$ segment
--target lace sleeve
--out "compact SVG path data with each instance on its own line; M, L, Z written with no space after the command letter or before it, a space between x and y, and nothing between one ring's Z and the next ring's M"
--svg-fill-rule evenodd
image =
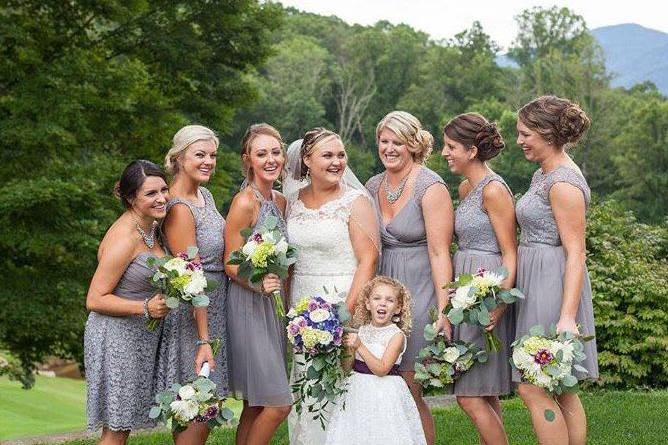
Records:
M422 200L428 188L436 184L440 184L447 189L447 186L442 178L438 174L431 170L425 167L421 167L422 169L418 175L416 179L414 195L416 202L421 206Z
M549 193L553 185L560 182L564 182L574 186L581 190L583 194L585 202L585 206L588 207L590 202L590 190L584 177L579 173L571 168L565 167L561 167L549 174L548 179L547 177L542 190L542 198L549 201Z
M375 207L367 195L360 193L350 202L349 225L349 229L352 241L356 235L361 235L372 243L378 253L381 251L380 240L380 228Z

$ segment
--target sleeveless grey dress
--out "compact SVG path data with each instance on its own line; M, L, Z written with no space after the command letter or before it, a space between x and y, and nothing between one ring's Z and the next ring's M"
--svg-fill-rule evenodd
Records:
M87 384L87 428L92 431L104 426L114 431L133 430L156 425L147 415L154 401L155 389L154 384L155 366L161 329L151 332L146 327L143 316L109 316L94 312L90 312L85 328L84 339L84 360ZM120 298L143 301L159 292L152 285L150 280L154 272L146 263L146 259L152 255L150 252L142 252L130 263L112 293Z
M412 196L388 225L383 224L378 195L384 173L374 176L365 184L374 199L381 227L382 253L379 266L379 274L391 277L403 283L411 291L412 301L412 330L407 340L407 345L400 368L401 371L414 371L414 364L420 349L427 345L423 333L424 327L430 322L429 309L437 306L436 291L431 274L431 267L428 253L426 231L422 210L422 199L428 188L436 184L446 185L440 176L428 168L421 166L416 179Z
M495 173L491 173L481 180L461 201L455 212L455 229L458 245L458 249L453 258L455 276L467 273L475 273L480 268L492 270L502 266L502 259L497 239L488 215L483 207L483 190L490 182L497 181L503 184L511 195L510 189L500 176ZM494 330L501 343L501 349L496 353L490 353L488 362L484 364L477 364L454 383L454 394L462 396L495 396L511 393L511 370L509 359L511 352L511 344L514 339L514 318L513 305L509 305ZM454 339L474 343L482 348L486 347L482 329L476 326L471 326L463 323L455 327Z
M218 284L215 290L208 294L210 301L207 311L209 338L214 339L219 338L222 342L221 350L215 358L216 368L210 375L210 379L217 385L217 394L226 395L228 391L228 364L226 346L227 341L226 314L227 277L224 272L222 258L224 251L224 235L225 221L217 209L212 194L204 187L199 188L205 202L204 207L199 207L190 202L176 198L169 201L167 205L167 213L174 206L179 204L186 205L192 213L195 223L197 248L207 280L215 280ZM175 383L183 384L196 378L194 360L198 348L195 342L199 339L192 306L188 304L180 304L178 308L171 311L165 319L159 354L158 390L163 390Z
M286 333L283 321L276 318L272 297L248 290L231 280L228 298L229 358L230 394L238 400L246 400L250 406L274 407L291 405L293 401L288 379L286 357ZM278 229L288 240L286 225L280 211L274 201L262 200L261 205L253 233L257 233L267 217L272 216L278 218Z
M590 201L590 190L583 176L575 170L566 166L561 166L545 175L540 168L535 172L529 189L516 204L516 217L521 230L520 244L518 252L517 287L525 294L525 299L515 303L517 312L516 331L516 339L526 334L532 326L542 324L546 330L553 324L557 323L560 317L566 256L558 232L556 223L549 200L549 191L555 183L564 182L574 185L582 191L587 207ZM583 283L576 320L580 327L580 332L585 335L595 335L591 286L588 272L585 266ZM594 379L599 377L597 358L596 339L585 343L586 360L581 364L590 372L586 377ZM513 369L512 382L521 382L519 373ZM585 377L575 372L578 378Z

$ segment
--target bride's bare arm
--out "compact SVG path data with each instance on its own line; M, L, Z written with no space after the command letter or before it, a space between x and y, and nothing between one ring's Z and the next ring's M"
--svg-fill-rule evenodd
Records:
M360 196L353 202L350 219L348 224L350 240L358 263L346 300L346 303L352 314L359 293L364 285L373 278L376 272L377 263L379 255L380 244L379 229L375 210L370 200L364 196Z

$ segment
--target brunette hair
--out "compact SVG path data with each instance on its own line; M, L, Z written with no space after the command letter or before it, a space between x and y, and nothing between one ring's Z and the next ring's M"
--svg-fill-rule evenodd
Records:
M308 168L303 159L315 152L321 145L323 143L331 138L336 138L341 140L340 136L336 133L322 127L317 127L308 131L304 135L300 151L301 165L301 178L304 178L308 172Z
M568 144L575 144L584 134L590 126L590 119L582 109L576 104L567 99L551 95L538 97L525 105L518 111L518 117L521 122L531 129L537 132L549 143L554 144L558 147L562 147Z
M495 123L490 122L481 115L477 113L465 113L457 116L448 122L444 127L443 133L451 139L464 145L467 149L471 149L474 145L477 149L477 153L476 158L483 162L493 158L498 155L505 145L502 137Z
M166 175L159 166L152 162L147 160L136 160L128 164L121 175L120 180L115 184L114 193L120 200L123 205L126 209L130 209L132 206L131 202L136 196L137 191L141 188L146 178L153 176L162 178L167 183Z

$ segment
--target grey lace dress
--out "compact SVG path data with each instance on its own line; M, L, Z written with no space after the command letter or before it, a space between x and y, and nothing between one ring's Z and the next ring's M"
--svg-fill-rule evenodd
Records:
M143 316L109 316L94 312L90 312L85 328L84 341L84 360L87 384L87 426L90 431L103 427L116 431L132 430L154 426L154 422L147 416L154 400L155 390L154 384L155 367L160 335L160 328L151 333L146 327ZM152 285L150 280L154 272L146 263L147 258L151 256L151 252L142 252L130 263L112 293L120 298L143 301L159 292Z
M227 278L225 274L223 261L225 220L217 210L212 194L204 187L199 188L206 205L199 207L188 201L177 198L170 200L167 205L167 212L176 205L186 205L192 213L195 223L197 248L207 280L215 280L219 285L208 295L210 302L207 311L209 337L212 339L221 338L222 348L215 358L216 367L209 377L217 386L217 392L221 395L226 395L228 391L228 364L226 346L227 340L226 313ZM162 391L175 383L183 383L196 379L194 361L197 350L198 334L192 306L188 304L180 304L178 308L171 311L165 319L159 354L158 377L157 388Z
M560 317L566 256L559 235L549 199L549 191L555 183L564 182L575 186L582 191L587 207L590 201L590 190L583 176L575 170L566 166L561 166L546 174L540 169L535 172L529 189L516 204L516 217L521 230L520 244L518 252L517 287L525 294L525 299L515 303L517 312L516 331L516 338L526 335L532 326L542 324L547 331L551 324L556 324ZM576 320L580 327L580 332L585 335L595 335L591 286L588 272L585 266L583 283ZM598 369L596 339L585 343L586 360L582 364L588 371L588 378L597 379L599 374ZM520 374L513 369L512 380L520 383ZM577 378L586 377L576 371Z
M428 168L421 166L415 182L412 196L389 224L385 225L382 221L378 195L384 173L374 176L365 184L374 199L381 227L382 253L379 266L379 274L391 277L403 283L411 291L412 301L412 331L408 337L406 350L400 367L400 371L414 371L414 364L420 349L427 345L423 333L424 327L430 322L429 311L431 307L437 307L436 291L431 274L431 266L428 252L426 230L422 210L422 200L428 188L437 184L447 187L440 176Z
M272 297L251 291L231 280L228 298L228 310L230 391L232 396L240 400L246 400L250 406L274 407L291 405L293 400L288 382L286 355L286 333L283 321L276 318ZM286 225L279 209L274 201L262 200L256 223L252 231L256 234L268 216L275 216L278 220L278 228L287 239Z
M494 181L502 183L510 191L507 185L499 175L492 173L481 180L461 201L455 212L455 231L458 245L458 249L453 258L455 276L467 273L475 273L480 267L491 271L502 266L502 259L497 239L488 215L483 207L483 191L486 185ZM453 390L455 395L466 396L496 396L510 393L511 379L511 370L509 359L511 352L510 345L514 339L514 318L513 305L509 305L493 331L502 343L498 353L490 353L487 363L477 364L455 382ZM454 339L474 343L482 348L486 347L482 328L463 323L455 327Z

